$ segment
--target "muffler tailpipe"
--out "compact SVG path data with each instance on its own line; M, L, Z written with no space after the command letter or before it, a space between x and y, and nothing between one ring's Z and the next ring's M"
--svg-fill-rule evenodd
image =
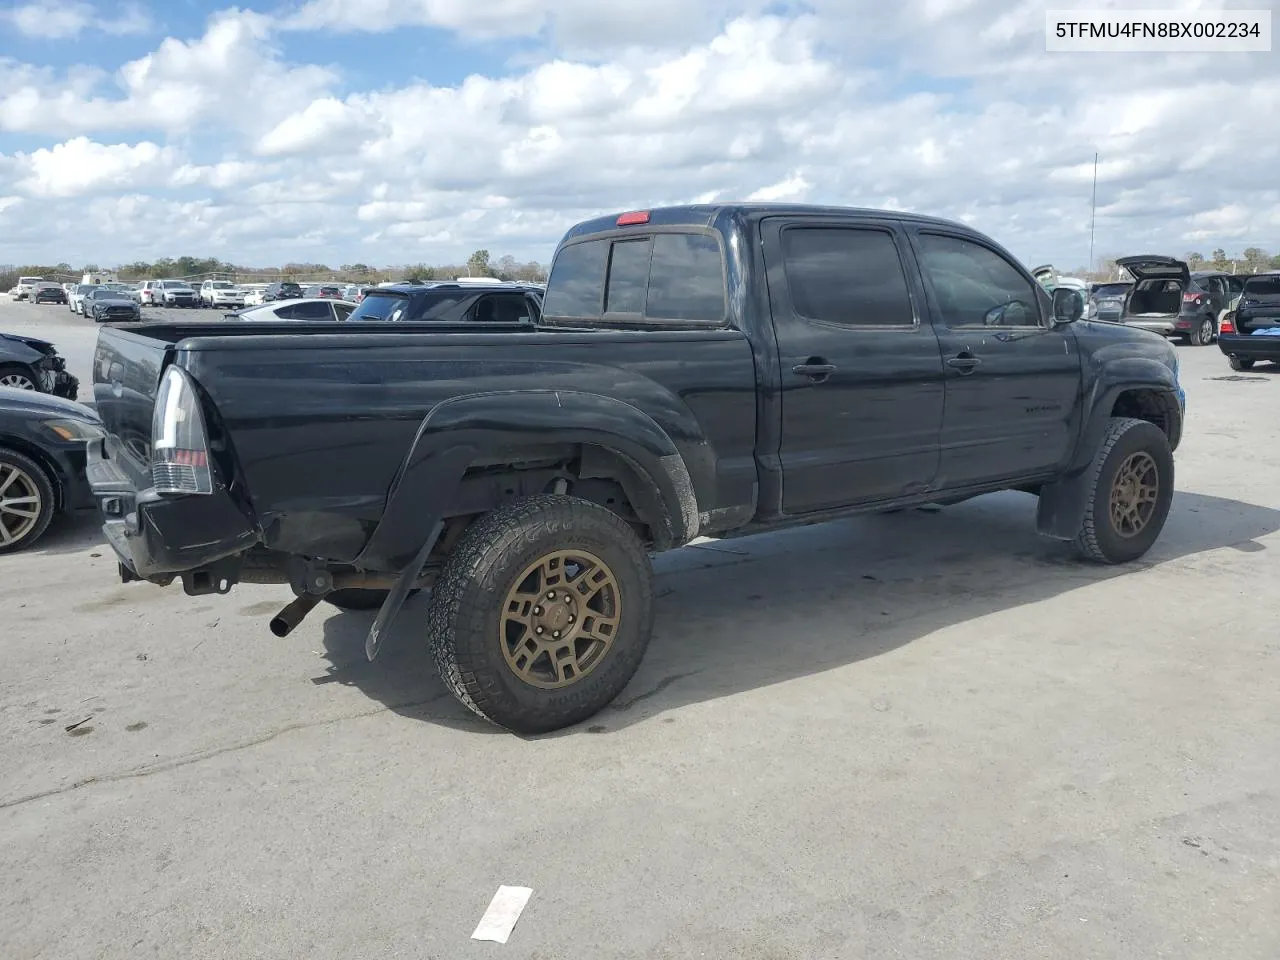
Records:
M320 596L308 594L298 597L282 609L270 622L270 630L276 637L283 638L290 634L315 607L321 600Z

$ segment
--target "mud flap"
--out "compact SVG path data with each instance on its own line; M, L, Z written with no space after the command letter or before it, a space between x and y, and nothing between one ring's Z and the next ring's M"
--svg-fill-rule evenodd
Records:
M443 521L437 521L433 527L423 546L415 556L409 566L402 571L394 587L390 590L379 611L366 639L365 651L368 660L372 663L378 655L383 637L398 614L415 586L431 552L434 548L444 527Z
M1037 532L1043 536L1060 540L1073 540L1078 535L1089 500L1088 470L1086 469L1053 482L1047 483L1041 488L1037 510Z

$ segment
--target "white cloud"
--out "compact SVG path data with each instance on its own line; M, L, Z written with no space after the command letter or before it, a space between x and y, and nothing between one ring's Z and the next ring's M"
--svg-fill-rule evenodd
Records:
M0 60L0 129L47 137L42 173L32 166L42 150L0 159L3 193L46 198L45 232L0 235L0 260L30 261L33 242L60 261L107 229L57 198L92 194L93 210L162 201L146 235L123 230L84 255L89 258L172 255L179 246L246 262L279 263L304 255L339 262L458 260L477 247L545 259L565 227L605 211L675 203L753 199L889 207L953 217L987 231L1028 261L1079 265L1088 255L1093 156L1098 151L1098 252L1261 246L1280 253L1280 141L1258 133L1280 112L1280 64L1271 56L1048 55L1044 51L1043 3L1030 0L926 0L905 6L858 0L807 0L805 15L761 15L756 0L492 0L316 0L279 19L240 9L216 14L196 39L166 39L150 54L107 73L86 68L65 72ZM478 73L456 82L363 84L337 67L286 61L281 30L385 31L418 25L453 32L527 59L491 77ZM377 38L348 37L362 51L377 50ZM76 223L76 239L58 233L62 222Z
M69 198L89 193L130 188L157 182L174 166L178 158L177 149L147 141L131 145L123 144L105 145L80 137L50 148L42 148L28 155L19 153L16 158L18 168L27 170L27 175L16 183L18 187L34 198Z
M103 14L86 2L56 2L52 0L36 0L12 8L3 15L19 33L32 38L55 40L73 37L89 29L97 30L109 35L120 36L148 33L155 27L146 9L136 3L123 4L114 14Z

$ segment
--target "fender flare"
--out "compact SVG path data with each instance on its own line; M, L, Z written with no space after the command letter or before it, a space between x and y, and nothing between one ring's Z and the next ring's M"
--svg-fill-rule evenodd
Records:
M1167 367L1153 362L1164 374L1136 381L1110 382L1097 394L1090 408L1091 412L1082 432L1073 459L1064 474L1041 487L1037 510L1037 531L1042 535L1059 540L1072 540L1078 534L1089 499L1089 471L1118 398L1127 390L1155 390L1176 396L1177 384ZM1172 448L1178 445L1182 428L1180 406L1176 423L1171 424L1170 440Z
M413 443L391 487L382 518L355 564L359 568L398 571L411 561L445 511L450 498L473 462L506 449L526 447L540 443L589 444L607 449L622 459L642 482L637 506L651 523L657 549L662 550L688 542L699 534L699 513L693 486L685 461L669 435L646 413L623 401L595 394L560 390L519 390L467 395L446 400L431 409L419 427Z

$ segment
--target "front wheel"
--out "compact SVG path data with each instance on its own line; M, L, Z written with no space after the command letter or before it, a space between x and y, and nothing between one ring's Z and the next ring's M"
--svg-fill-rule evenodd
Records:
M1089 498L1075 544L1082 556L1100 563L1115 564L1136 560L1149 550L1163 529L1172 501L1174 477L1173 458L1168 439L1162 430L1149 422L1130 418L1111 418L1091 467Z
M34 391L38 389L36 381L24 367L16 364L10 365L0 365L0 386L23 390L29 390Z
M1251 359L1243 359L1235 357L1228 357L1229 364L1232 370L1239 371L1246 371L1254 368L1255 360Z
M1189 340L1191 345L1196 346L1204 346L1212 343L1215 335L1215 326L1213 318L1209 316L1204 316L1197 324L1190 336Z
M630 525L603 507L565 495L540 495L506 506L474 522L462 535L433 588L427 619L428 642L441 676L457 698L472 711L502 727L521 734L544 733L582 722L604 708L620 693L637 670L649 642L653 620L652 569L644 546Z
M15 551L31 545L44 534L52 519L56 501L56 494L52 479L39 464L24 454L5 448L0 448L0 553Z

